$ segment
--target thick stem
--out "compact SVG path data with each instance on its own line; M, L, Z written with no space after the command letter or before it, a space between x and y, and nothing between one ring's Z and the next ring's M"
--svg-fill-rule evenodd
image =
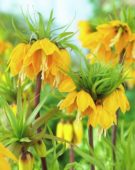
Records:
M114 162L113 166L113 170L115 170L116 154L115 151L117 136L117 125L113 125L112 130L112 146L113 144L112 150L113 164ZM118 122L118 110L116 113L117 119L117 124Z
M35 108L40 102L40 94L42 81L41 80L41 71L37 76L36 82L35 97ZM43 157L41 158L42 170L47 170L47 166L45 157ZM40 118L40 113L38 113L36 117L36 120L39 116ZM38 134L41 130L41 128L40 128L37 130Z
M91 125L90 125L88 130L89 144L92 150L94 150L93 137L93 129ZM93 164L90 165L90 170L95 170L95 168ZM91 156L93 156L93 153L91 153Z
M115 170L116 155L115 150L117 137L117 133L118 119L118 110L116 113L117 125L113 125L112 130L112 145L113 145L112 149L113 163L114 163L113 166L113 170ZM124 48L121 52L119 60L119 64L123 64L122 65L124 64L125 56L125 50Z
M73 163L75 159L74 158L74 151L73 146L71 146L69 151L69 155L70 163ZM72 168L69 170L74 170L74 168Z

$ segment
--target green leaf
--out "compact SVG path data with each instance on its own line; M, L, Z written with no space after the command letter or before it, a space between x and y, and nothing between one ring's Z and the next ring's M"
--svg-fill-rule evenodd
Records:
M5 115L6 114L12 129L15 135L18 136L18 127L16 118L10 107L6 101L1 97L0 98L0 103L2 106L0 107L3 107L5 111Z
M23 142L30 143L32 141L27 137L23 137L25 138L21 138L19 141L23 143Z
M26 124L27 126L31 124L32 124L32 123L35 119L36 116L46 101L48 97L48 95L44 97L44 98L37 106L28 118Z
M41 38L44 38L45 34L44 20L40 12L38 12L39 20L39 32L41 36Z

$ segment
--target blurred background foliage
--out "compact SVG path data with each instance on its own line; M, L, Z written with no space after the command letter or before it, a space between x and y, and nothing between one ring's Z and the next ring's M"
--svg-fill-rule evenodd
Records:
M117 138L117 145L115 149L117 157L116 166L116 170L135 170L135 160L134 162L135 154L135 92L135 88L127 89L127 95L129 99L131 106L131 110L124 115L120 114L118 125L119 123ZM82 143L74 149L75 151L75 158L74 169L79 170L88 170L91 162L96 165L97 170L112 170L113 166L112 157L111 132L111 129L108 130L106 137L102 136L99 140L98 130L94 128L94 140L95 150L93 154L94 158L90 156L90 150L88 143L87 132L88 134L87 122L87 118L83 120L84 135ZM126 8L135 9L135 4L134 0L126 1L127 0L120 1L122 0L85 0L89 1L89 5L92 6L92 15L88 18L89 22L95 26L103 22L114 15L118 17L120 10L126 6ZM57 145L56 141L46 140L46 144L48 151L47 159L49 170L67 170L71 168L71 164L67 164L69 161L69 149L66 150L64 145L60 144ZM0 41L5 41L11 43L12 47L19 41L16 36L13 28L12 21L13 20L17 27L23 31L27 30L22 16L18 16L11 13L0 13ZM0 85L0 95L2 95L7 99L9 103L14 103L16 99L16 90L17 80L13 80L11 76L8 73L8 68L7 68L10 51L8 51L0 56L0 60L4 63L0 65L1 74ZM49 98L46 104L42 110L42 114L44 114L51 108L56 106L62 97L56 90ZM72 120L76 117L66 115L63 113L59 113L53 120L49 121L48 125L52 132L47 130L48 133L56 134L56 127L61 117L66 120ZM33 101L34 86L34 82L32 83L26 80L26 86L24 83L24 96ZM41 93L41 98L52 88L45 84ZM37 157L37 161L35 161L35 170L39 170L40 162ZM86 9L84 7L82 10ZM16 169L18 167L13 167Z

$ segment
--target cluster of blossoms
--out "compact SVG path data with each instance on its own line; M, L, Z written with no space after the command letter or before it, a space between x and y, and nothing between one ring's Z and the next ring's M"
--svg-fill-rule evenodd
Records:
M85 116L89 116L89 119L88 124L93 126L94 128L98 125L103 129L105 130L112 126L113 124L117 124L116 113L116 111L120 108L123 113L125 113L130 108L129 103L127 99L123 85L121 83L125 80L123 79L122 81L123 76L121 70L119 70L119 72L114 72L113 76L113 67L112 69L109 65L109 68L105 68L105 71L103 65L98 63L93 63L95 64L89 64L89 69L83 74L77 73L79 74L75 73L75 78L74 78L68 82L68 87L66 82L63 81L62 85L60 89L61 92L67 92L68 94L65 99L60 102L59 105L60 109L66 109L67 112L72 112L76 110L77 110L78 114L77 116L80 117ZM113 77L114 75L116 79L113 85ZM99 70L96 66L101 66ZM95 71L92 74L91 70ZM107 77L106 76L105 78L106 74L108 74ZM117 73L117 77L115 74ZM87 74L84 76L82 75ZM107 73L110 72L110 74Z
M109 62L118 63L120 60L120 56L123 50L124 50L124 61L125 59L126 63L131 64L133 61L134 63L135 55L135 34L133 33L132 32L127 23L124 23L118 20L113 20L115 21L111 21L105 24L102 24L96 27L95 31L90 31L87 33L85 28L84 25L81 25L81 30L84 30L85 34L86 35L88 36L83 36L83 31L80 32L80 37L79 37L82 43L82 46L90 50L90 54L88 54L88 58L95 60L95 58L102 61ZM93 58L94 54L97 57Z
M62 121L58 122L56 129L56 135L57 137L73 143L74 144L80 144L82 142L83 132L83 126L81 121L75 120L73 122L61 120ZM69 144L66 144L67 147L69 147Z
M12 75L15 76L20 73L20 76L26 76L31 79L34 79L41 71L42 80L49 83L57 88L63 80L66 79L65 75L63 71L64 70L66 71L71 62L70 57L66 49L60 49L52 42L48 39L46 38L44 39L38 40L30 44L21 43L15 47L11 55L10 61L9 65L11 70Z

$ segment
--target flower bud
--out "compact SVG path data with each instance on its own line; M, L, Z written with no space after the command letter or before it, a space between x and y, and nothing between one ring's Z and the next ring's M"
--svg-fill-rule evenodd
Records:
M25 152L27 153L22 153L19 158L19 170L33 170L33 166L34 160L32 154L29 152Z
M64 135L64 139L70 142L72 142L73 138L73 127L71 123L69 122L68 122L64 124L63 129ZM70 146L68 145L70 144L66 144L66 147Z
M63 129L64 125L63 121L61 121L57 124L56 131L56 135L58 138L62 138L63 140L64 136ZM58 141L58 143L62 143L60 142Z
M45 157L46 155L46 147L45 143L41 140L37 141L37 142L34 146L35 149L39 157Z
M83 134L83 128L81 120L75 120L73 123L74 139L74 143L76 144L80 144L82 140Z

